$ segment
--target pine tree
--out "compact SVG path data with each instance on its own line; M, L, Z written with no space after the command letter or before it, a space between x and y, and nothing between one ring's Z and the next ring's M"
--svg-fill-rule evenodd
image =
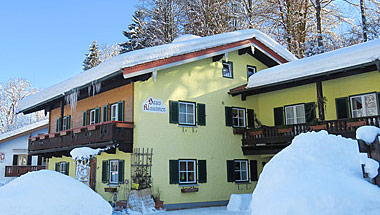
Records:
M83 70L85 71L94 67L100 64L101 63L100 58L101 53L100 52L97 42L98 41L93 41L93 42L89 47L88 52L86 55L86 57L83 62Z

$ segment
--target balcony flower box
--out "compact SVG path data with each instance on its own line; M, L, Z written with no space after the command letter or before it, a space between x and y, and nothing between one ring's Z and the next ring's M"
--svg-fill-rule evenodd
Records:
M279 134L285 133L289 133L293 131L293 128L289 127L291 128L278 128L277 131Z
M103 189L105 190L103 191L112 193L117 192L117 188L115 187L107 187Z
M181 189L181 193L185 193L198 192L199 190L200 189L195 187L191 187L189 188L183 188Z
M326 130L327 129L327 125L325 124L321 124L323 125L312 125L310 126L310 130L313 131Z

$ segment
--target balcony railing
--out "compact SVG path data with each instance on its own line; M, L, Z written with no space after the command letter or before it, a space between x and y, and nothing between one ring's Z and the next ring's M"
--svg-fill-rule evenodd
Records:
M5 166L5 177L18 177L22 175L27 173L28 172L36 171L40 170L45 169L45 166Z
M132 152L133 136L133 123L116 121L110 121L91 125L53 133L51 133L35 137L29 138L29 147L28 149L30 154L44 154L45 158L50 156L46 154L53 153L63 152L66 154L73 148L85 146L90 147L98 147L115 146L125 152Z
M280 151L291 143L292 140L296 135L310 131L326 130L331 134L338 134L350 138L355 138L356 134L355 133L357 128L364 125L370 125L379 126L380 120L380 116L373 116L371 117L364 117L352 119L333 120L320 122L317 124L302 124L283 126L274 126L272 127L266 126L256 129L248 129L244 131L242 142L242 147L244 155L267 154L274 154Z

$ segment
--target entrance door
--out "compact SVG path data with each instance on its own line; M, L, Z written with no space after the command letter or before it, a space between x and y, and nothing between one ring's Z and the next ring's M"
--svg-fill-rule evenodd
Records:
M95 192L96 184L96 176L97 162L95 157L92 157L90 160L90 175L89 184L90 188L94 190Z

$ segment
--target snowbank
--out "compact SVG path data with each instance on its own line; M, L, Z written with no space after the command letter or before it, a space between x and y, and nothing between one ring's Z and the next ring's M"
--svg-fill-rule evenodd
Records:
M70 177L57 172L46 170L42 170L40 171L28 173L14 180L0 188L0 215L18 215L22 214L33 215L102 215L112 214L112 207L98 194L82 183Z
M249 210L249 205L252 198L252 195L250 194L231 194L227 208L228 211L245 211Z
M295 215L345 214L366 215L376 215L380 214L380 188L367 182L363 179L361 167L361 160L365 158L359 154L357 141L339 136L330 135L325 131L300 134L294 139L292 144L273 157L269 163L267 163L262 173L252 196L251 207L251 214L256 215L273 214L280 215L284 214Z
M369 144L373 143L375 139L380 133L380 128L373 126L360 126L356 131L356 139L360 139L364 141L368 144Z

